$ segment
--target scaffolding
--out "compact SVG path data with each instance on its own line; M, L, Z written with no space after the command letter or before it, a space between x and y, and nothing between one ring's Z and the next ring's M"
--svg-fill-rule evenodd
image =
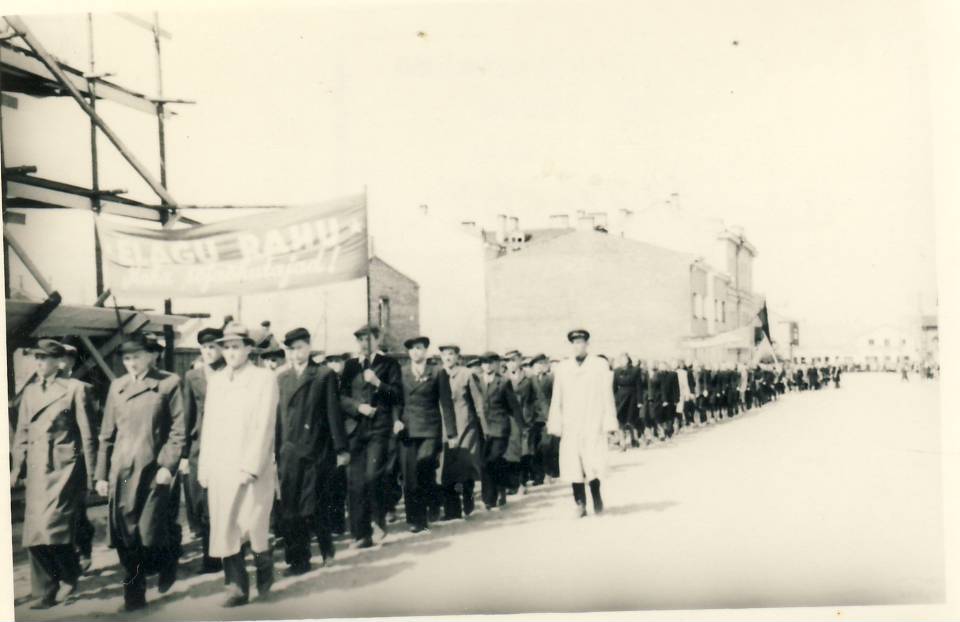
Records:
M178 223L201 224L180 214L179 207L167 187L165 137L165 119L174 113L169 106L195 103L189 100L163 97L161 42L172 35L160 27L156 12L149 21L128 13L118 13L120 18L151 33L156 54L156 96L151 97L106 79L110 74L97 74L94 52L93 14L87 14L89 65L87 72L62 62L51 54L21 16L3 16L7 31L0 35L0 161L3 167L2 202L4 224L3 247L7 317L7 350L8 390L14 394L12 354L39 336L77 335L90 356L76 374L80 378L97 366L109 380L115 376L107 360L127 335L141 331L164 332L166 368L173 368L175 327L189 320L190 316L172 314L172 300L165 300L163 314L152 314L138 309L104 308L110 293L104 286L100 241L94 227L94 249L97 299L90 305L63 305L61 295L54 290L10 229L26 223L25 213L8 210L71 209L155 222L168 229ZM17 100L14 94L72 99L88 117L90 128L91 182L89 188L37 176L38 166L30 165L7 168L2 135L3 107L16 109ZM156 118L160 174L150 171L97 111L97 100L108 100ZM98 166L98 136L102 133L157 197L157 203L147 203L123 196L127 191L101 188ZM47 299L37 302L11 299L10 272L10 251L18 257L43 291Z

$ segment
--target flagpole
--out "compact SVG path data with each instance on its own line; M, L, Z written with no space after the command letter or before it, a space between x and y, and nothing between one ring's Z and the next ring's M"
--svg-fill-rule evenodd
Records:
M367 261L365 282L366 288L367 316L367 327L372 326L372 312L371 289L370 272L371 250L371 243L369 221L368 192L366 184L364 186L364 198L365 230L367 238L365 242L367 246Z

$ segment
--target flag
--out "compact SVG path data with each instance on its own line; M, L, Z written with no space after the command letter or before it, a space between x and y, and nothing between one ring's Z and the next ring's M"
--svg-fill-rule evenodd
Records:
M758 314L761 324L761 328L763 333L772 344L772 341L769 324L767 307L765 301Z

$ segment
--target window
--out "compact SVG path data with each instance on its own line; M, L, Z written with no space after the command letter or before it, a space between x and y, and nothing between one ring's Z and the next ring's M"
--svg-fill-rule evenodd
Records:
M692 295L692 315L694 319L698 319L699 294L695 292Z
M727 321L726 310L726 302L721 300L720 304L721 316L720 314L721 319L721 323L726 323Z
M874 346L875 344L875 340L870 338L868 342L869 346Z
M720 322L720 305L718 299L714 299L714 303L713 316L714 320Z
M885 347L889 347L890 345L890 339L884 339L884 345Z
M390 321L390 300L386 297L381 297L378 302L378 321L380 329L385 329L389 327Z

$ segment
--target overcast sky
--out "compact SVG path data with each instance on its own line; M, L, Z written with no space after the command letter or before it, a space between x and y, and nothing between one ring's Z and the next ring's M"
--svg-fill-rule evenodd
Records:
M212 13L160 13L161 24L175 35L163 44L164 95L198 100L167 124L170 192L182 203L305 203L368 187L373 218L401 233L409 215L420 203L452 222L470 218L492 227L496 213L519 215L521 225L544 225L550 213L650 208L677 192L683 210L741 226L758 249L754 284L766 294L771 308L802 320L808 340L832 343L845 333L884 323L902 324L936 300L929 77L923 4L912 1L649 0L641 2L545 2L457 3ZM20 109L4 117L7 165L38 164L44 175L88 185L87 129L79 114L61 104L20 98ZM150 35L111 15L94 17L98 71L117 71L117 81L152 93L156 84ZM85 19L27 19L63 59L85 67L87 58ZM154 120L107 104L102 110L147 163L156 166ZM149 201L149 194L102 142L104 187L125 187Z

